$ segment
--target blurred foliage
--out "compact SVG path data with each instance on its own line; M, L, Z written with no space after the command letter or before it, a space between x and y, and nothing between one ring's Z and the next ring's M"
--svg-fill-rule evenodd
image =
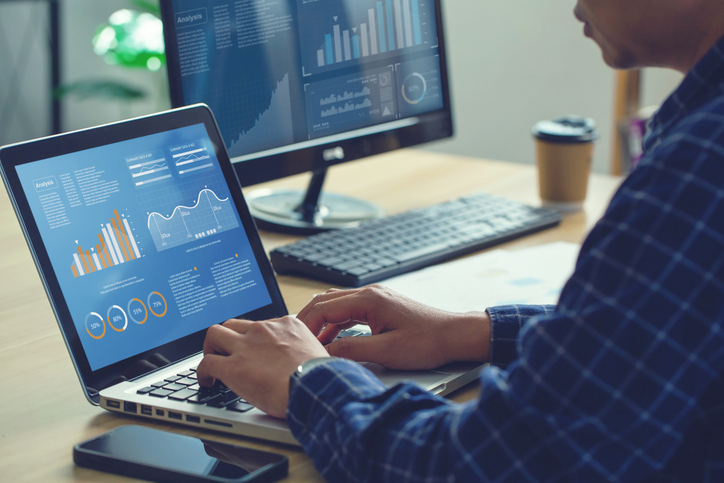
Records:
M99 26L93 39L94 51L108 63L134 68L146 68L152 71L158 71L165 62L165 48L163 36L163 26L161 20L156 16L150 13L126 9L115 11L109 18L108 23Z
M136 0L132 0L131 3L137 8L152 14L160 18L160 7L158 1Z
M139 10L121 9L111 14L107 23L99 25L92 40L94 52L109 64L129 68L144 69L153 72L159 71L166 63L162 23L160 19L160 9L158 1L146 0L131 0L130 3ZM56 93L56 97L76 96L82 99L97 98L120 101L131 101L146 98L147 94L145 90L116 81L100 80L82 80L59 87Z

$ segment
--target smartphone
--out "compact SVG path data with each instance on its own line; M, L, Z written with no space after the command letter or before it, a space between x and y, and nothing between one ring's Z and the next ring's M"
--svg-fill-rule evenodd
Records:
M79 466L157 482L220 482L229 483L252 482L256 483L273 482L288 475L288 460L284 455L196 438L136 425L128 425L119 427L75 446L73 452L74 462Z

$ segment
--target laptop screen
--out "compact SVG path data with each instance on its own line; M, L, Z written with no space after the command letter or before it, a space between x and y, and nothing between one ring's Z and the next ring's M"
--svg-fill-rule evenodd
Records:
M213 144L204 125L200 123L19 165L17 174L91 370L95 371L203 330L212 325L271 304L272 299L216 154L218 147Z

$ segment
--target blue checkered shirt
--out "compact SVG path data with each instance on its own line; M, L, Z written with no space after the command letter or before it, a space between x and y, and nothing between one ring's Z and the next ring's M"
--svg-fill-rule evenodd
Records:
M584 242L576 267L555 307L502 307L487 309L493 321L493 364L480 372L480 398L465 404L452 403L408 383L387 389L371 373L348 361L332 360L292 383L287 421L320 472L331 481L410 481L553 482L643 481L648 482L724 482L724 182L724 39L701 60L653 118L641 162L625 180L604 215Z

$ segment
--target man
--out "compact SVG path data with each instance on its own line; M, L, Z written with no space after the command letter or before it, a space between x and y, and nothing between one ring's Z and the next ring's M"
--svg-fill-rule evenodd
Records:
M379 287L329 292L318 296L294 318L264 322L232 321L210 328L198 377L207 384L219 377L236 392L273 416L287 417L292 430L324 476L331 480L400 481L724 481L724 138L724 2L708 0L579 0L575 12L587 35L601 47L605 61L616 69L652 66L674 68L688 75L652 120L641 162L624 182L607 211L583 245L576 268L555 307L496 307L483 313L451 314L426 307ZM407 384L387 390L374 376L352 363L328 355L378 362L392 368L419 368L459 359L492 362L480 375L481 398L466 404L455 404ZM351 321L368 322L375 336L328 342ZM302 362L303 373L292 375Z

